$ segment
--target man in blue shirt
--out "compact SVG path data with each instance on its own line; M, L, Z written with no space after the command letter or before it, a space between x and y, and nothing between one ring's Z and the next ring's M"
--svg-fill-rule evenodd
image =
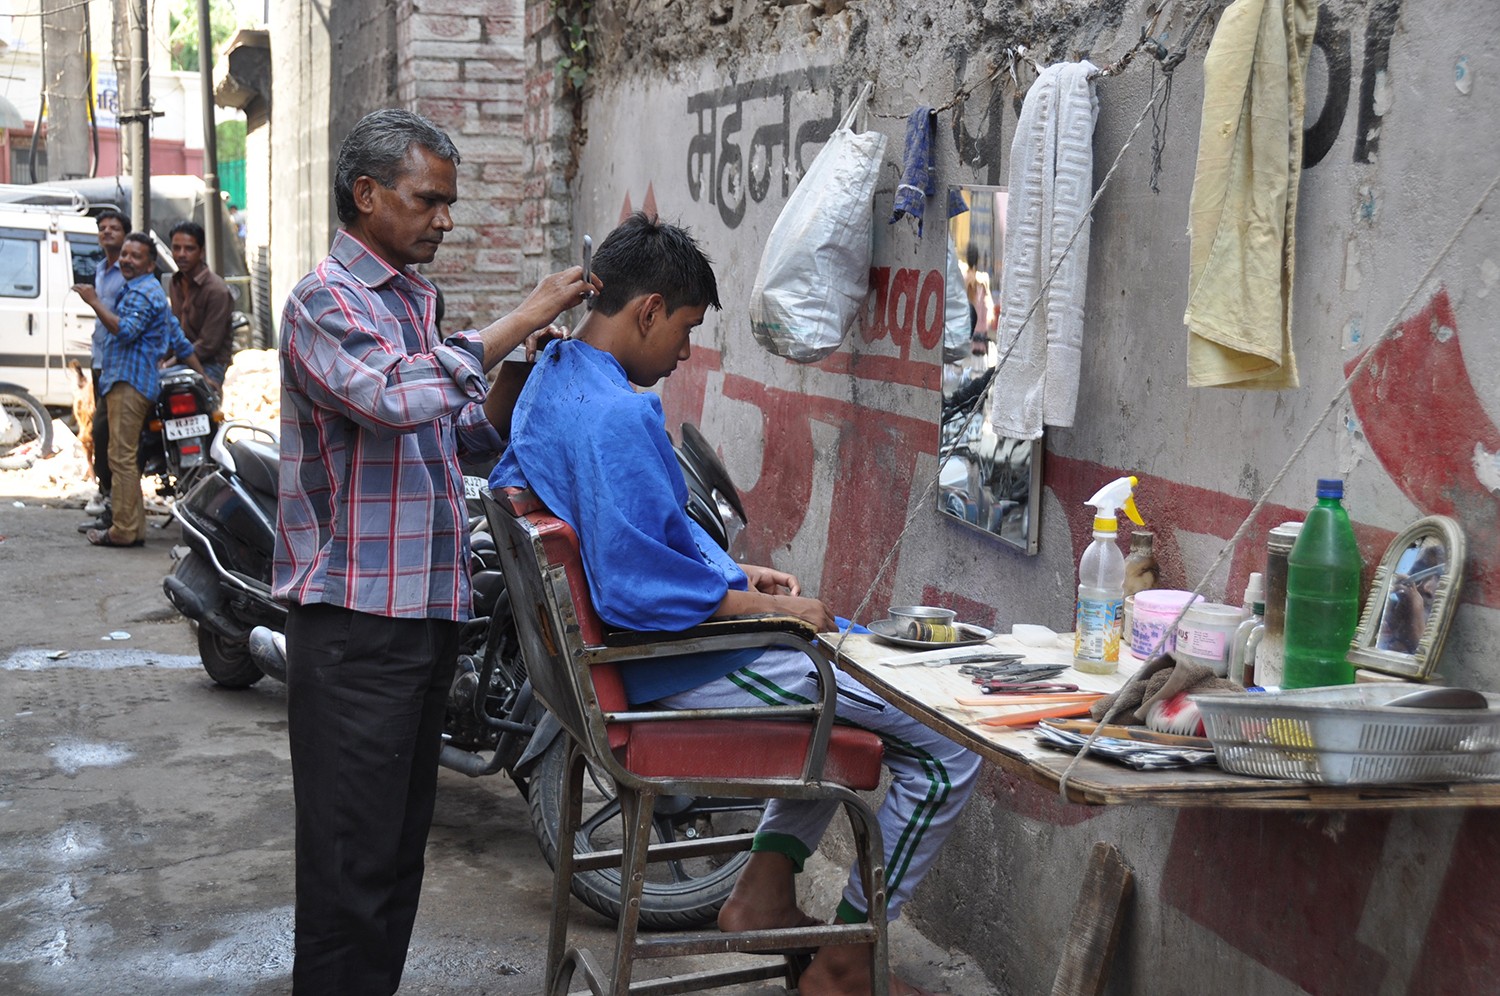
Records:
M97 264L93 286L99 300L113 304L124 289L125 281L119 265L119 255L130 226L124 215L115 209L104 209L96 217L98 242L105 255ZM109 438L107 408L101 388L104 350L110 335L102 320L96 317L91 343L91 366L95 405L92 432L94 447L93 467L101 497L107 497L111 491L112 481L107 455ZM105 510L104 505L91 503L88 512L97 515ZM98 525L108 527L108 516L102 516Z
M546 347L515 407L510 446L489 480L492 487L527 486L577 533L590 594L601 619L614 627L642 631L680 631L713 618L764 613L796 615L823 632L837 628L823 602L803 596L795 576L769 568L737 565L685 514L687 491L666 430L659 397L631 386L652 387L690 356L689 334L719 302L711 264L686 231L637 213L607 237L593 258L603 291L572 337ZM839 674L838 718L880 734L894 782L878 814L886 858L889 914L896 915L929 867L975 783L979 759ZM817 696L816 675L803 653L782 649L751 649L638 662L621 667L630 703L681 709L802 703ZM797 906L793 877L818 843L837 807L832 801L769 800L744 872L718 917L724 931L779 928L808 922ZM798 984L804 996L870 992L869 949L846 945L822 949ZM852 873L837 914L845 923L863 920L868 908L857 872ZM890 980L892 994L916 992L898 979Z
M103 353L99 389L105 399L109 426L108 459L112 477L111 498L114 522L107 528L90 530L85 534L93 546L126 547L144 545L145 521L138 457L141 430L159 394L159 360L171 349L201 373L201 369L171 312L167 297L155 275L156 250L149 237L139 232L126 236L118 259L125 286L113 308L104 302L92 285L78 284L74 288L95 313L108 334Z

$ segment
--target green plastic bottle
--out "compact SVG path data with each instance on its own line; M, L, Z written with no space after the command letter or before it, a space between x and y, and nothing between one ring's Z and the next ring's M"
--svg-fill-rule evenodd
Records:
M1284 639L1285 661L1282 687L1290 689L1354 683L1354 669L1347 659L1358 620L1362 560L1348 515L1342 504L1343 482L1337 479L1319 479L1316 504L1309 513L1289 556Z

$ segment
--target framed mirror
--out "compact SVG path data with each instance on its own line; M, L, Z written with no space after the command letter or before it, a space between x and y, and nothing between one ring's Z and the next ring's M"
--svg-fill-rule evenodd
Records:
M1465 564L1465 539L1460 524L1447 516L1430 516L1418 520L1394 538L1377 567L1348 660L1356 666L1415 680L1427 680L1436 668L1457 602Z
M996 331L1000 320L1000 277L1003 266L1007 200L1006 188L982 186L953 187L969 209L948 220L947 280L939 454L938 512L994 536L1029 555L1038 554L1043 441L999 437L989 423L990 386L999 360Z

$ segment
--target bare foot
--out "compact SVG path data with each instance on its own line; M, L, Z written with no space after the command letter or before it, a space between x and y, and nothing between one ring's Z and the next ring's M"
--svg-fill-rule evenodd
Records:
M731 932L817 925L820 921L806 914L797 905L791 860L773 852L756 852L751 855L732 892L719 912L718 925L723 932Z
M870 945L844 945L821 948L814 957L810 966L800 977L798 992L802 996L869 996L871 990ZM893 975L889 977L888 992L893 996L933 996L925 991Z

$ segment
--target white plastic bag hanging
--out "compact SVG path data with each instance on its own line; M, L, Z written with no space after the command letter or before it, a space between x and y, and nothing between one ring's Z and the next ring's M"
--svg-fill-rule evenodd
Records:
M789 198L768 237L750 297L750 315L753 334L766 350L799 362L816 362L838 349L867 299L873 219L872 199L888 136L878 131L854 132L855 117L864 109L874 84L866 84Z

